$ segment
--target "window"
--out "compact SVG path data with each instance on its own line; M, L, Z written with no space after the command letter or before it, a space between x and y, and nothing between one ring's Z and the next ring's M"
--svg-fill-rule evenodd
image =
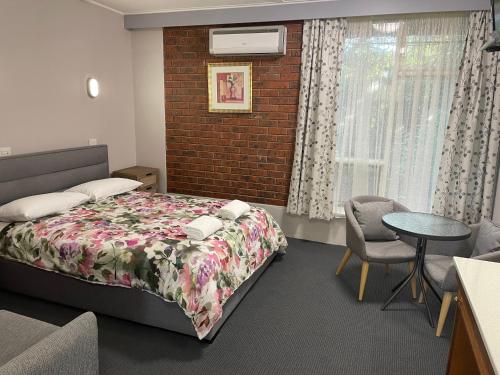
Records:
M345 43L340 88L337 133L337 150L335 170L335 203L337 212L343 212L343 202L355 195L379 195L395 199L415 211L430 212L445 129L450 109L464 44L468 18L465 14L448 14L444 15L411 16L388 19L349 19Z

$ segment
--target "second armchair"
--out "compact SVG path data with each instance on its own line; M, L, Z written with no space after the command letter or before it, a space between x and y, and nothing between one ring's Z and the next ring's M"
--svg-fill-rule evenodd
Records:
M362 260L362 266L358 298L361 302L364 297L364 292L367 280L369 265L372 263L378 263L385 264L387 268L391 264L408 263L409 273L413 270L416 252L415 247L415 240L408 236L400 235L398 239L389 240L367 241L361 227L358 222L354 213L354 207L356 203L362 204L372 202L390 202L390 199L373 196L359 196L353 198L345 203L346 229L346 239L347 249L342 260L337 269L336 276L340 275L353 253ZM393 212L409 211L406 207L394 201L393 204ZM412 280L411 285L412 293L412 297L416 299L416 281Z

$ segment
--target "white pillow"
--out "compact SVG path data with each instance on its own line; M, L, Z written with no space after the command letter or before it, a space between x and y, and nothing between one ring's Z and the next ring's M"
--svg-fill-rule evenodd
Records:
M52 193L30 196L13 201L0 207L0 221L8 222L25 221L30 221L45 216L68 210L90 200L89 196L79 193L57 192L56 193Z
M96 180L72 187L65 192L76 192L86 194L93 201L97 201L108 197L128 192L133 190L142 185L142 182L121 178L107 178L109 179Z

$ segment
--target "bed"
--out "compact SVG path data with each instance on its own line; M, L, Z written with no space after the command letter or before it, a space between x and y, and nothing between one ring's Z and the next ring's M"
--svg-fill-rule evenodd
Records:
M234 221L224 220L224 228L202 241L188 240L182 230L182 226L201 215L213 215L227 201L215 199L137 192L129 192L92 203L83 204L68 211L29 222L12 224L0 230L0 288L197 337L209 341L213 339L231 313L278 253L286 249L286 240L281 230L272 217L263 209L252 207L251 211ZM0 159L0 205L22 197L62 190L84 182L109 177L107 146L85 147L22 155Z

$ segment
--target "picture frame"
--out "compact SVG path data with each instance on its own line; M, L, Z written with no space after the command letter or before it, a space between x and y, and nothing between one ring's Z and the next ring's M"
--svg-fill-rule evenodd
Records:
M252 113L252 62L242 62L240 63L208 63L208 82L209 112Z

